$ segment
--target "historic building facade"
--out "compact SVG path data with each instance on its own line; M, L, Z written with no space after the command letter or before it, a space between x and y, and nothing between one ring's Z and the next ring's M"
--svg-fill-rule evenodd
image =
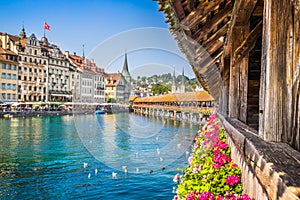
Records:
M50 44L45 36L39 40L34 33L27 37L23 27L18 37L5 33L0 33L0 69L1 67L0 79L1 89L0 87L1 100L15 102L38 102L36 101L64 102L75 101L73 102L101 103L105 102L105 80L104 69L97 67L95 63L83 57L72 55L71 56L67 50L64 54L56 44Z
M12 102L17 101L18 87L18 67L17 54L7 48L7 47L4 43L5 43L5 39L1 36L0 43L1 47L0 48L0 67L1 71L0 76L0 85L1 83L0 92L0 100L3 101L10 101Z
M71 64L75 66L77 70L74 71L71 75L71 86L73 90L73 94L77 102L88 103L105 103L105 83L106 85L105 78L104 69L97 67L94 62L84 57L79 56L75 54L70 54L66 52L67 57L71 63ZM79 76L79 79L74 78Z

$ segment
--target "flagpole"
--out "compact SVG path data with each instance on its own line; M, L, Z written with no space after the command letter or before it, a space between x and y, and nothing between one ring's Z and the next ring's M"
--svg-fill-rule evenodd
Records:
M45 36L45 18L44 21L44 25L43 23L44 33L44 38Z

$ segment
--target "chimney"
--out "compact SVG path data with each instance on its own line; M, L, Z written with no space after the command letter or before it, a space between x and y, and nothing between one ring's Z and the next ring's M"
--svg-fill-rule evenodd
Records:
M68 60L69 57L69 51L65 51L65 55Z

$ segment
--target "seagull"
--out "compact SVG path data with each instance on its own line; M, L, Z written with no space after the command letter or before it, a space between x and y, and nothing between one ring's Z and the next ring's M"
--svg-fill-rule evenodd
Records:
M189 151L186 151L186 157L188 157L189 153Z
M157 137L156 135L156 141L160 140L159 139L158 135Z
M128 171L127 170L127 166L122 166L122 168L126 174Z
M83 165L84 168L87 168L88 167L88 163L84 162Z
M99 174L98 173L98 169L96 167L95 171L95 175Z
M115 178L117 177L117 173L116 172L112 172L112 177Z
M136 152L135 155L135 157L138 157L138 152Z
M158 148L156 149L158 156L160 153L160 149Z
M160 161L163 161L163 159L164 158L160 157Z
M178 145L177 143L177 148L180 148L181 146L180 142Z
M88 174L88 179L92 178L91 177L91 173Z
M137 166L136 170L137 174L139 172L139 168Z

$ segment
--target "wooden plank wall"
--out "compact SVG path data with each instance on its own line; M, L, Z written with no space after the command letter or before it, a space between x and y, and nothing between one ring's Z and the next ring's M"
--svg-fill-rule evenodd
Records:
M259 135L267 141L286 142L296 149L300 151L300 140L299 136L300 132L300 109L299 104L300 68L299 62L300 57L299 52L299 23L300 19L299 10L299 1L282 1L266 0L264 10L262 59L262 75L260 93L260 116Z

